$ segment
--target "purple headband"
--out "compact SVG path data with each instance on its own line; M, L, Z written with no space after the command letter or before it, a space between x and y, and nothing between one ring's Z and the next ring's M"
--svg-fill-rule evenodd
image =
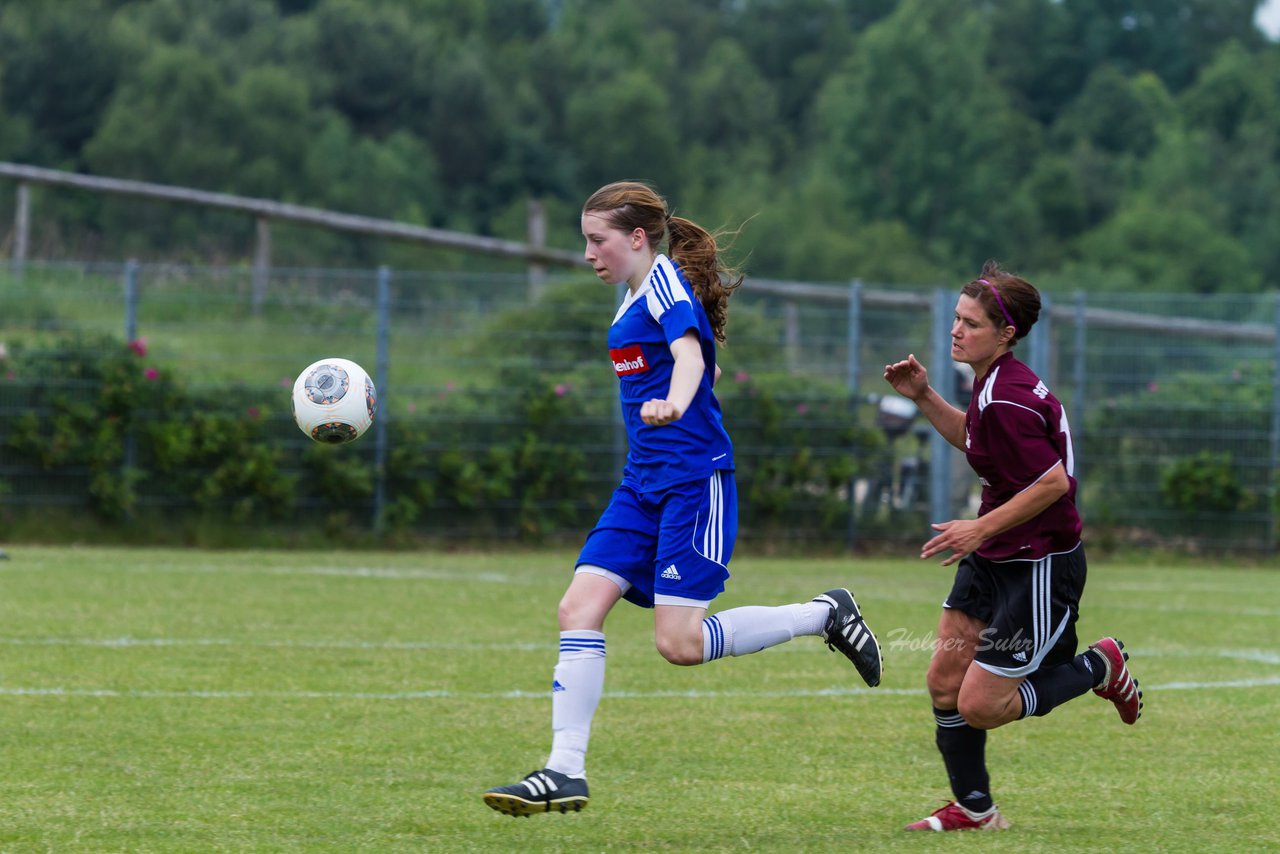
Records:
M1015 334L1017 331L1017 325L1013 320L1004 305L998 290L995 285L984 278L977 279L977 281L988 286L995 297L998 305L1002 313L1009 325L1015 329Z

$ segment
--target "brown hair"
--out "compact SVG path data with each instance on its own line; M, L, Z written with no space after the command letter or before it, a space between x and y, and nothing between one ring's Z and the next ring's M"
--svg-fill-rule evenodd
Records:
M1041 300L1038 290L1024 279L1001 269L998 261L988 260L983 266L980 276L964 285L961 293L978 301L989 318L998 329L1013 325L1015 332L1014 337L1010 342L1010 347L1027 334L1038 319L1041 308Z
M668 255L681 269L704 308L716 339L721 342L726 341L727 303L732 291L743 283L742 274L724 264L719 255L718 239L722 234L709 232L689 219L670 215L666 200L647 184L636 181L618 181L600 188L591 195L583 206L583 213L600 213L613 227L629 232L637 228L644 229L651 250L657 252L664 236L668 239Z

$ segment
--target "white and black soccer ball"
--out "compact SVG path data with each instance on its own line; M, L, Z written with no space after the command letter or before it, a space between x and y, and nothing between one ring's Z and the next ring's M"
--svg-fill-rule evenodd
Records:
M326 444L342 444L355 440L371 426L376 412L376 391L372 380L364 369L353 361L341 358L327 358L316 361L303 370L295 381L292 394L292 407L295 420L301 430L315 441Z

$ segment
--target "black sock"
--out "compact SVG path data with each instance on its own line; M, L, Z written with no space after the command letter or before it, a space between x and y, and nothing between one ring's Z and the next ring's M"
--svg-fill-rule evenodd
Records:
M1107 661L1101 653L1093 649L1088 649L1080 657L1087 657L1088 666L1092 667L1093 680L1091 688L1098 688L1106 677Z
M1023 706L1022 717L1047 715L1054 708L1089 691L1100 684L1105 672L1105 666L1098 654L1090 650L1077 656L1070 662L1052 667L1039 669L1026 678L1019 689Z
M972 812L978 813L987 812L993 805L989 790L989 777L985 764L986 731L970 727L955 710L944 710L935 708L934 712L937 723L936 742L944 760L956 802Z

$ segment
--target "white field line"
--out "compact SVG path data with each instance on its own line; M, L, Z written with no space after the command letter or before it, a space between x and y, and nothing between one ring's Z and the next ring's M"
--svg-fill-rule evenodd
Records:
M41 637L0 637L0 646L61 646L118 649L142 648L226 647L314 650L351 650L430 651L445 650L482 652L495 651L510 651L541 652L554 650L557 645L551 642L538 643L524 642L477 643L428 641L290 640L242 640L227 638L139 638L123 636L114 638ZM1223 658L1280 666L1280 651L1261 649L1151 649L1130 645L1128 650L1136 659L1169 657L1188 658ZM787 644L768 650L769 653L813 651L808 646ZM917 651L916 647L932 639L917 640L911 649ZM891 640L887 645L889 649L897 649Z
M558 646L553 642L539 643L517 642L491 643L477 643L418 641L352 641L330 640L306 641L277 641L239 640L227 638L135 638L126 636L115 638L76 638L56 637L34 638L0 638L0 646L66 646L120 649L135 648L208 647L230 647L317 650L332 649L410 651L452 650L485 652L502 650L535 651L555 650Z
M132 574L167 574L190 575L214 574L343 577L382 580L411 580L473 582L502 584L539 584L546 580L521 574L492 571L463 572L451 570L380 567L260 567L249 565L237 567L212 564L193 564L189 565L142 565L114 568L105 571ZM22 564L0 564L0 572L12 573L33 569ZM565 584L571 576L571 567L566 567L563 580ZM36 567L35 571L45 571Z
M516 690L504 692L460 692L447 689L413 692L234 691L166 691L21 687L0 686L0 696L162 699L241 699L372 700L491 699L501 700L535 698L544 700L547 693ZM441 642L359 641L245 641L222 638L82 638L48 637L44 638L0 638L0 645L21 646L70 646L103 648L238 647L289 649L426 650L490 651L495 649L551 652L553 644L474 644ZM838 688L785 691L724 691L646 692L606 691L604 696L616 699L701 698L805 698L886 695L919 696L925 693L923 689L907 689L842 687ZM1280 652L1258 649L1137 649L1132 649L1135 658L1160 657L1217 657L1280 666ZM1182 681L1147 686L1151 691L1180 691L1259 688L1280 686L1280 677L1218 681Z
M412 692L248 691L192 691L77 689L56 687L16 687L0 686L0 697L36 697L134 699L228 699L369 701L374 700L392 701L472 699L491 700L534 699L546 701L547 691L461 692L446 689ZM819 698L885 695L904 696L924 696L925 689L851 688L781 691L605 691L602 697L611 699ZM1149 686L1148 691L1191 691L1280 687L1280 676L1272 678L1210 682L1175 682Z
M1240 584L1222 580L1190 580L1181 577L1171 585L1168 576L1151 580L1120 581L1116 580L1095 581L1091 578L1086 588L1096 593L1139 592L1150 592L1163 595L1171 593L1215 593L1238 596L1242 592ZM1275 575L1261 571L1249 578L1252 587L1246 592L1251 594L1266 595L1280 595L1280 586Z
M1146 613L1193 614L1222 614L1234 617L1254 617L1271 618L1280 617L1280 608L1260 608L1256 607L1238 608L1227 606L1210 606L1198 604L1178 605L1137 604L1121 603L1112 601L1101 605L1090 605L1090 611L1107 610L1132 611Z

